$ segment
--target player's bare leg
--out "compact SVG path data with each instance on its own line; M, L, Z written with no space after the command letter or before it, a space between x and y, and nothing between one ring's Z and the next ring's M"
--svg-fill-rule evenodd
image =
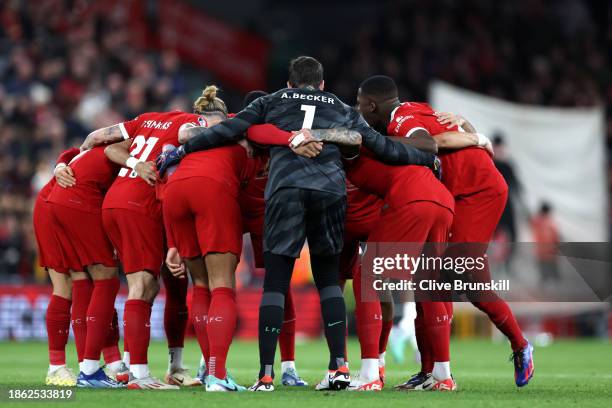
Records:
M184 368L183 363L183 354L185 333L188 317L188 312L186 299L189 281L186 276L176 277L172 275L165 264L161 267L161 274L164 285L166 289L166 300L164 310L164 328L168 344L168 368L164 379L168 384L172 384L180 386L199 386L203 383L198 379L192 377L188 369Z
M211 300L208 315L207 331L208 337L210 357L208 361L208 375L206 381L206 391L245 391L246 388L236 384L232 377L227 373L226 360L236 327L237 317L237 308L235 296L235 272L238 262L237 257L231 253L210 253L205 256L204 260L208 274L208 282L211 293Z
M80 364L80 372L77 385L81 387L102 388L116 388L122 385L111 378L101 369L99 362L101 353L106 341L115 314L114 303L120 285L117 274L117 268L96 264L88 267L88 272L93 281L93 289L86 313L86 334L84 356L83 360ZM108 367L111 373L117 373L121 368L122 363L118 349L115 343L116 352Z
M72 280L69 274L60 273L52 269L48 269L49 274L53 287L53 291L52 296L47 308L46 319L46 324L48 336L49 364L48 372L45 381L46 385L63 386L72 386L76 385L76 375L66 366L65 349L68 340L70 323L70 313L72 297Z

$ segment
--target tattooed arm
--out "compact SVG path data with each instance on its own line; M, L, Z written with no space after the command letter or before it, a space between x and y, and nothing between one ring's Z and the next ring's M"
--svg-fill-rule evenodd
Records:
M329 129L302 129L302 133L308 132L314 140L330 143L335 143L341 145L357 146L361 144L362 140L361 134L356 131L345 128L333 128Z
M124 133L121 128L121 124L117 124L108 127L99 129L94 131L89 134L83 143L80 148L81 151L87 150L99 145L113 143L120 141L126 138Z

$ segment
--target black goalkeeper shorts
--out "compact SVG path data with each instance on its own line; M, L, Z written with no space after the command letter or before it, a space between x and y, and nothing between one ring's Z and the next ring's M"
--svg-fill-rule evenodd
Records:
M264 232L264 251L268 251L274 254L298 258L307 238L310 253L317 255L338 255L342 250L344 233L346 206L346 197L321 191L292 188L282 188L273 193L266 202Z

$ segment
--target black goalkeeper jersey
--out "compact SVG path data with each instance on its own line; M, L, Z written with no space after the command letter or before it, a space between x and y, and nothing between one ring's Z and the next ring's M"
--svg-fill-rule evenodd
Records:
M202 129L200 134L184 144L185 153L216 147L232 141L239 140L248 127L255 124L268 123L287 131L297 131L303 128L324 129L343 127L360 132L363 145L370 150L382 161L388 164L406 164L431 165L434 159L433 155L391 140L373 130L355 109L345 104L333 94L309 87L307 88L287 88L259 98L254 101L234 117L209 128ZM288 187L320 191L341 195L346 195L345 176L340 150L336 145L325 143L322 152L315 158L305 158L297 155L287 146L271 146L270 151L270 160L269 176L265 194L266 199L279 189Z

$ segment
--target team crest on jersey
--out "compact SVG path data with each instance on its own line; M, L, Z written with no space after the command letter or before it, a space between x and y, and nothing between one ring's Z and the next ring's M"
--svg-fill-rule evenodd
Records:
M198 125L202 127L207 127L207 123L206 119L202 116L199 116L198 119Z

